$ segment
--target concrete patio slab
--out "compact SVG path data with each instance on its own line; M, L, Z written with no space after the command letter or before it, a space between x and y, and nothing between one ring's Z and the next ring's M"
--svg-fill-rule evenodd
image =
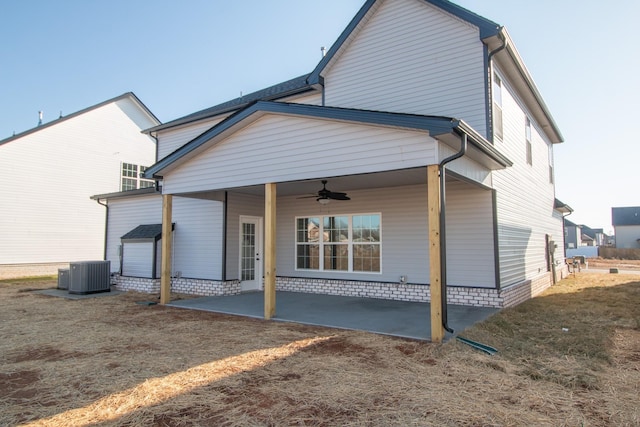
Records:
M276 296L276 315L273 320L344 329L359 330L382 334L422 340L430 340L430 303L408 302L366 298L287 292L279 291ZM231 296L205 297L172 301L169 306L207 311L258 318L264 318L264 297L262 291ZM454 334L447 333L447 340L470 326L485 319L500 310L492 308L473 307L454 305L448 305L448 314L449 326L454 329Z

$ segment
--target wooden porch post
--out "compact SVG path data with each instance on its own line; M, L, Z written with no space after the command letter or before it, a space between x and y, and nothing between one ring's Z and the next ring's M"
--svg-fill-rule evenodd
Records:
M162 196L163 198L162 225L162 244L161 267L161 285L160 304L166 304L170 302L171 272L172 234L172 195L167 194Z
M440 232L440 215L441 211L440 206L441 201L439 165L428 165L427 170L428 212L429 240L430 291L431 325L431 341L438 343L442 342L444 335L444 328L442 324L442 292L446 292L441 281L441 255Z
M264 306L265 310L264 315L265 319L271 319L276 314L276 217L276 183L267 183L265 186L265 224L264 269Z

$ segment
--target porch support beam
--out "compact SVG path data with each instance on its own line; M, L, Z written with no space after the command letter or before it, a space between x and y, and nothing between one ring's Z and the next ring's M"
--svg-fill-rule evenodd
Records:
M440 186L440 170L439 165L429 165L427 168L427 187L428 195L427 199L428 207L429 245L430 285L431 336L431 342L441 343L445 334L443 322L442 292L447 292L443 287L441 272L441 251L440 228L441 203Z
M161 275L160 304L168 304L170 301L171 279L171 265L172 261L171 257L172 251L172 195L168 194L163 195L162 222L162 236Z
M276 313L276 183L267 183L265 186L265 226L264 261L264 306L265 310L264 315L265 319L271 319Z

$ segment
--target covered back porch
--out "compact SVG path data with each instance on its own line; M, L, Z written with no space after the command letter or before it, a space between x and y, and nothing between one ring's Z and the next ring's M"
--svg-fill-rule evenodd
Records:
M443 309L446 267L443 268L444 238L442 197L449 180L444 177L445 164L452 162L450 167L456 174L456 181L473 189L466 193L480 196L483 212L478 214L472 204L456 211L474 226L464 228L458 243L460 254L469 253L466 261L480 260L477 267L483 269L480 284L471 266L455 270L466 274L459 283L495 289L496 266L490 170L507 167L510 163L481 136L462 121L443 117L421 116L281 103L258 102L215 126L147 170L146 176L163 180L163 236L170 236L173 196L205 198L225 202L225 240L223 281L239 270L241 283L249 280L242 276L242 256L252 259L259 265L253 280L263 279L264 319L276 317L276 280L283 277L322 283L332 280L406 284L407 277L395 268L401 264L412 271L410 281L424 288L428 287L431 320L431 340L440 342L444 336L447 312ZM171 286L171 238L163 238L162 261L161 302L168 303ZM326 206L319 187L325 179L336 192L348 191L352 201L332 200ZM374 254L365 264L356 264L355 252L365 246ZM301 223L318 226L319 242L305 241L307 231ZM245 211L231 211L230 197L246 199ZM354 231L355 224L368 223L367 245ZM233 220L247 226L248 234L233 238ZM243 253L243 240L257 238L247 255ZM240 244L240 265L234 263L233 244ZM342 248L348 253L344 260L334 260ZM250 234L259 229L259 236ZM320 257L316 265L313 256Z

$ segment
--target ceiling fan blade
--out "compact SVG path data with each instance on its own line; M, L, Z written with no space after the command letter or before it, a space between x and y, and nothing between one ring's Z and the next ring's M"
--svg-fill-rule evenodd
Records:
M338 193L330 192L332 193L328 194L328 198L336 200L350 200L350 198L345 194L347 193Z
M297 199L315 198L319 197L318 196L317 193L316 195L312 195L297 197Z

